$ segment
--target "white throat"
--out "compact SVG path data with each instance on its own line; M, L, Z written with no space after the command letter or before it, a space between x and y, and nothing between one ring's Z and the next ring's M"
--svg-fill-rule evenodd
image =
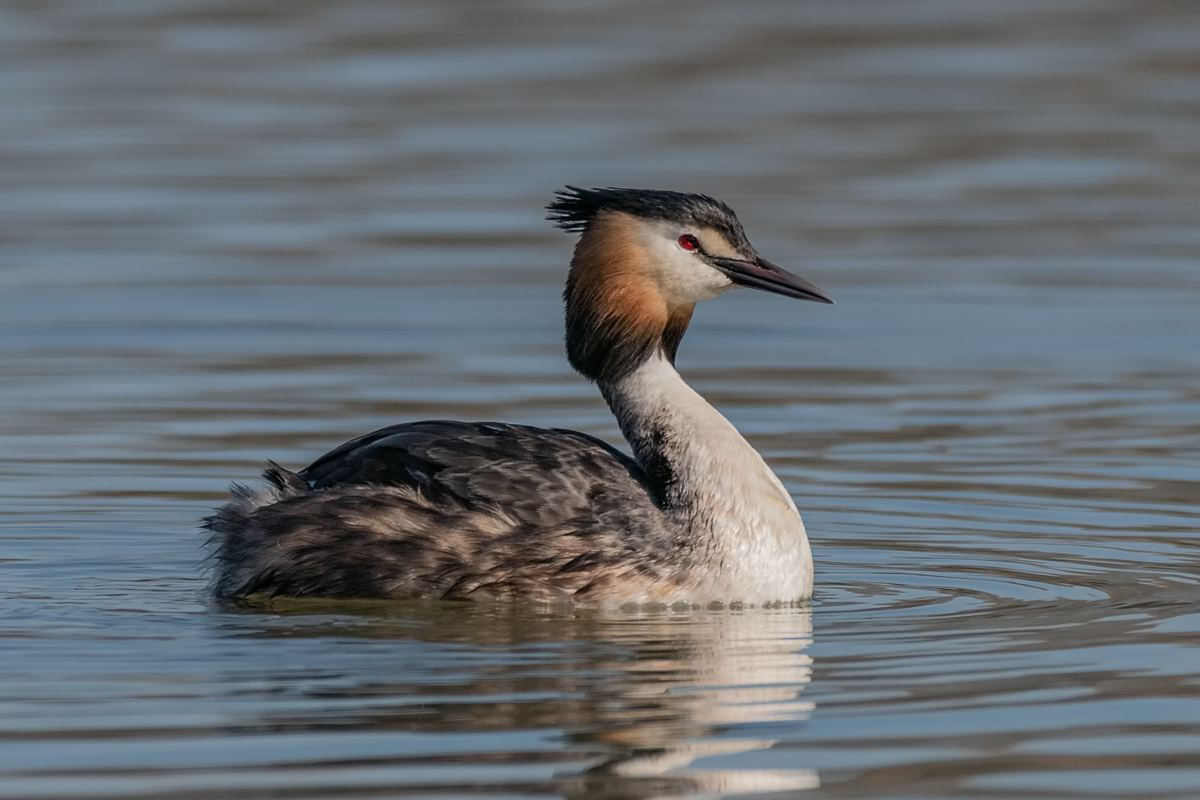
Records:
M662 486L664 513L687 533L694 555L687 581L692 596L678 598L694 602L744 602L757 604L806 598L811 595L813 576L812 559L803 523L789 494L759 454L721 414L685 383L671 363L659 352L623 379L601 388L639 462L654 481Z

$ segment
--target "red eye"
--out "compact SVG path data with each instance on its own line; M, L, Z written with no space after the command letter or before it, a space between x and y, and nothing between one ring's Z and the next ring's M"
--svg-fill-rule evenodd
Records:
M700 249L700 244L698 240L694 235L686 234L677 239L679 244L683 249L690 251L695 251Z

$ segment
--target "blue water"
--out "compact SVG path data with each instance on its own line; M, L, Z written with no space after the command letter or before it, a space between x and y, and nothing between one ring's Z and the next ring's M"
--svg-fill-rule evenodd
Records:
M1200 14L1191 2L789 2L604 4L118 1L6 5L0 15L0 798L563 797L1180 798L1200 797L1200 212ZM572 241L543 220L542 207L564 183L703 190L732 204L761 253L834 294L833 308L738 292L700 307L678 359L685 376L747 434L792 491L813 539L818 584L811 608L605 614L452 603L291 603L241 610L210 605L199 520L269 458L296 468L349 437L398 421L450 417L573 427L620 441L608 409L562 358L560 294Z

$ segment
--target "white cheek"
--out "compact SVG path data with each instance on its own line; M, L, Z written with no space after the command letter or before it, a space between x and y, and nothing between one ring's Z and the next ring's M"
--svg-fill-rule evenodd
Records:
M693 303L711 299L733 287L732 281L722 273L707 264L692 252L685 250L672 240L656 237L650 244L655 272L655 279L665 299L672 305Z
M684 274L672 273L664 277L669 284L666 290L668 298L679 303L692 303L712 299L733 287L732 281L723 274L694 257L690 257L694 269Z

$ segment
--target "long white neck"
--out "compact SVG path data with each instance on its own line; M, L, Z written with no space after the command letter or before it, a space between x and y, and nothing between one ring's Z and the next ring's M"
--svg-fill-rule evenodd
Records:
M695 602L714 601L760 603L800 600L811 595L813 575L811 554L803 523L789 494L762 458L721 414L685 383L668 359L659 352L625 377L600 387L636 457L658 490L664 514L687 533L693 554L686 581Z

